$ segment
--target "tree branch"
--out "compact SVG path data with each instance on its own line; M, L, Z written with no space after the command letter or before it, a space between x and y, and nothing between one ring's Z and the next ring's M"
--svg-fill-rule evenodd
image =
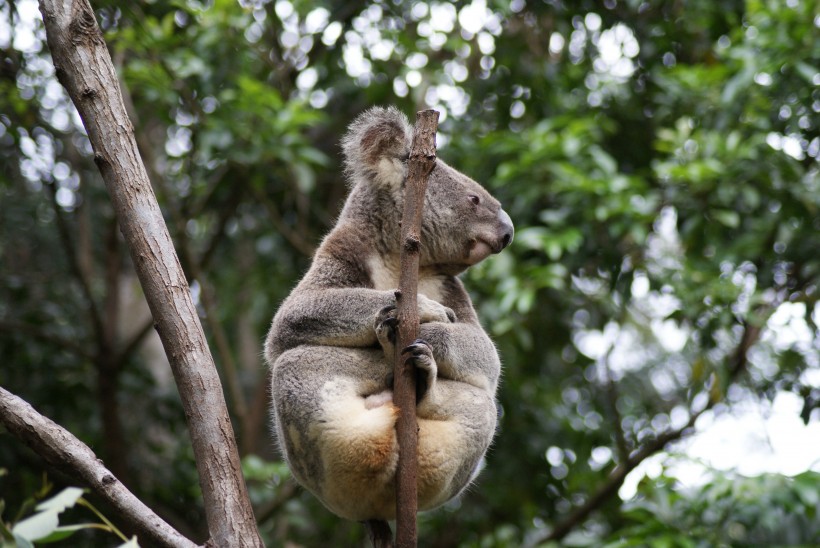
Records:
M401 352L418 337L419 322L417 304L419 258L421 243L421 224L428 177L435 165L436 157L435 141L439 114L435 109L417 112L405 187L401 234L402 247L400 263L401 268L397 298L398 340L394 370L394 402L401 411L396 425L400 451L396 476L397 494L396 545L401 548L416 546L417 480L417 460L418 426L416 415L416 370L412 363L404 359Z
M114 508L143 537L143 545L147 541L158 546L177 547L193 547L197 545L175 530L138 499L104 466L91 449L67 431L49 419L39 414L28 403L0 387L0 422L17 438L21 440L53 467L73 477L77 477Z
M43 14L48 44L53 57L56 73L81 115L95 154L94 159L102 175L177 383L190 433L202 490L211 543L221 546L261 544L241 471L237 448L221 385L178 258L137 149L132 125L126 113L115 70L88 0L40 0L40 9Z

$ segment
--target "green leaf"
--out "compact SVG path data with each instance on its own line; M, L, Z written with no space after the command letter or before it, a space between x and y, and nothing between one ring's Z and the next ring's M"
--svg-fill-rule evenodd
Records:
M726 226L730 228L737 228L740 224L740 218L739 214L735 211L727 210L714 210L710 213L717 221Z
M44 501L35 507L39 510L53 510L59 513L63 511L67 508L72 508L83 494L83 489L75 487L66 488L56 495Z
M58 518L59 510L47 510L38 513L17 523L12 529L12 533L16 536L19 536L32 541L46 537L59 527L59 520Z
M57 527L52 533L43 538L37 539L38 544L43 544L57 542L69 537L79 530L88 529L97 529L101 526L97 524L78 524L76 525L70 525Z

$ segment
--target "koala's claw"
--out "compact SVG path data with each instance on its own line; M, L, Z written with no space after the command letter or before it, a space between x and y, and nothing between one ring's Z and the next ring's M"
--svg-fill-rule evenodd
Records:
M417 403L421 401L428 392L434 386L437 373L437 366L433 356L432 349L428 343L422 339L416 339L414 342L402 350L402 355L409 354L407 360L412 362L417 369L416 396Z
M394 345L396 343L398 322L397 313L397 307L394 305L389 305L382 308L377 314L375 319L374 326L377 336L380 341L386 339L389 343Z
M415 341L402 350L402 354L409 354L408 359L413 361L415 366L428 371L435 368L435 364L431 347L427 342L421 339L416 339Z

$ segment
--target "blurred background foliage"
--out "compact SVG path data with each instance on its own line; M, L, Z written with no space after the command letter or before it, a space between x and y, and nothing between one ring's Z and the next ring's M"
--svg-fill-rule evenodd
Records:
M622 489L628 474L661 451L680 453L701 418L713 419L743 404L766 410L784 392L800 403L795 412L810 427L820 419L820 289L820 180L818 176L820 89L820 14L814 1L669 0L408 2L174 0L93 2L118 70L142 153L196 298L226 390L261 531L269 546L365 545L363 527L334 518L292 482L273 449L267 425L261 342L272 314L309 263L312 251L335 218L345 194L338 142L349 121L372 104L396 104L409 115L427 106L440 109L439 156L487 186L504 204L518 227L512 248L469 271L465 280L505 362L499 434L478 483L461 499L419 519L423 546L607 545L623 546L810 545L820 542L818 462L794 478L771 473L749 477L706 469L700 482L686 484L666 468L641 480L631 494ZM206 535L196 476L178 397L79 119L54 75L35 1L0 1L0 383L84 440L128 486L182 532L201 542ZM12 510L40 487L44 463L7 434L0 432L1 497ZM817 451L818 439L793 440L797 452ZM71 479L50 471L53 482L71 485Z

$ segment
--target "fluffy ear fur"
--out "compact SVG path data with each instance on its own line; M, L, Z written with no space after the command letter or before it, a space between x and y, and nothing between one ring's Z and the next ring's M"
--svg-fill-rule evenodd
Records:
M392 106L388 108L374 107L360 115L352 124L342 141L342 145L345 161L345 170L351 185L355 185L362 179L393 186L400 186L405 177L406 163L409 153L412 137L412 127L403 113Z

